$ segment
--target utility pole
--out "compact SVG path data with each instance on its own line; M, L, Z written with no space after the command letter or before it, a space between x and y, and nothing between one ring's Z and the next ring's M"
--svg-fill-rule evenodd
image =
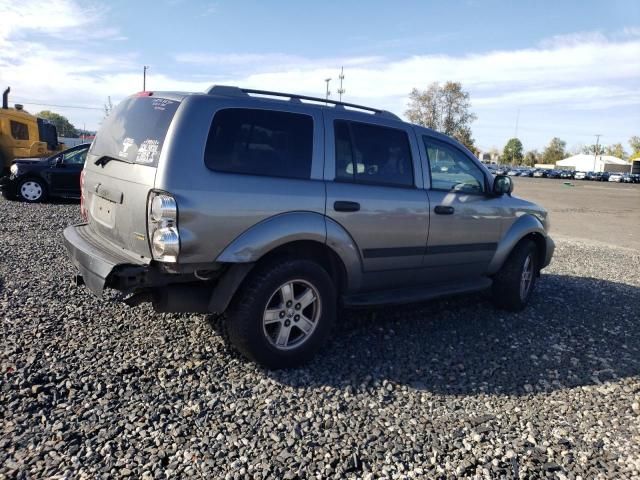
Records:
M145 66L147 65L143 66L143 91L146 91L146 72L149 68L149 66Z
M344 73L344 69L345 68L341 67L341 72L339 76L340 83L340 87L337 91L339 94L339 100L342 101L342 96L345 92L345 90L343 87Z
M515 131L514 138L518 138L518 127L519 121L520 107L519 109L518 107L517 112L515 127Z
M594 165L593 170L595 173L596 169L596 166L597 156L599 148L599 138L603 135L601 134L595 134L597 141L596 139L596 143L594 153Z
M331 80L331 78L327 78L324 80L326 83L326 96L325 98L327 101L331 93L329 89L329 83Z

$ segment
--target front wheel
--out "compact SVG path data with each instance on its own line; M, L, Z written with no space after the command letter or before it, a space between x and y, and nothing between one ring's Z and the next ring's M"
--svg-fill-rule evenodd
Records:
M309 360L321 347L331 332L336 316L336 296L335 287L329 274L318 264L310 260L285 259L260 266L240 288L228 310L225 319L229 340L244 356L266 367L275 369L299 366Z
M22 181L21 181L18 187L18 194L20 198L27 202L32 203L42 202L46 199L47 193L45 182L38 178L28 178Z
M518 311L523 310L530 298L534 289L538 270L538 254L536 246L534 242L530 240L523 240L513 250L501 269L494 277L492 292L494 303L497 307L512 311Z

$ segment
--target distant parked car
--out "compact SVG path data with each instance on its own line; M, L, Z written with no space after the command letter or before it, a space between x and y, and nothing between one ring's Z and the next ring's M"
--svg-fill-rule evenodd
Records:
M610 172L601 172L600 174L599 172L598 180L601 181L608 181L611 174Z
M633 177L631 174L627 173L626 173L622 175L622 182L625 183L633 183Z
M514 169L510 169L507 173L508 176L518 176L519 174L519 172L518 171Z
M547 178L560 178L561 172L556 170L552 170L547 173Z
M0 181L0 188L4 197L10 199L18 198L30 203L42 202L49 197L55 197L80 198L80 176L90 144L86 142L44 159L40 158L26 159L18 159L10 166L10 175L3 177Z
M533 176L533 177L540 178L546 178L547 176L547 172L544 170L540 170L542 169L534 171Z
M600 179L601 173L599 172L588 172L586 176L586 180L594 181L598 181Z
M579 172L575 172L574 177L574 179L579 180L585 180L587 176L587 173L578 171Z
M614 182L621 183L623 180L623 174L619 173L611 173L608 178L609 183L610 182Z
M559 177L559 178L566 179L574 179L573 172L568 170L564 170L560 172Z

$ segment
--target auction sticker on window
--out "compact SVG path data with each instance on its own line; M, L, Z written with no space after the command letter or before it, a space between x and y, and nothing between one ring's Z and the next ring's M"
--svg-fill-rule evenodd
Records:
M159 151L159 141L154 139L147 139L142 142L138 150L135 162L142 164L151 164L155 162L157 158Z

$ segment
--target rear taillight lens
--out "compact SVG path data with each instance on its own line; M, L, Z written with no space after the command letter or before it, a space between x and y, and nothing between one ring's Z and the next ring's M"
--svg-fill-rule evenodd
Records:
M148 217L147 221L148 229L148 236L153 257L155 260L167 262L176 262L180 249L180 241L178 227L178 210L175 198L171 195L165 192L151 192L148 201Z
M83 168L80 175L80 193L81 191L80 200L80 207L81 217L83 221L88 222L88 216L86 208L85 197L85 174L86 172Z

